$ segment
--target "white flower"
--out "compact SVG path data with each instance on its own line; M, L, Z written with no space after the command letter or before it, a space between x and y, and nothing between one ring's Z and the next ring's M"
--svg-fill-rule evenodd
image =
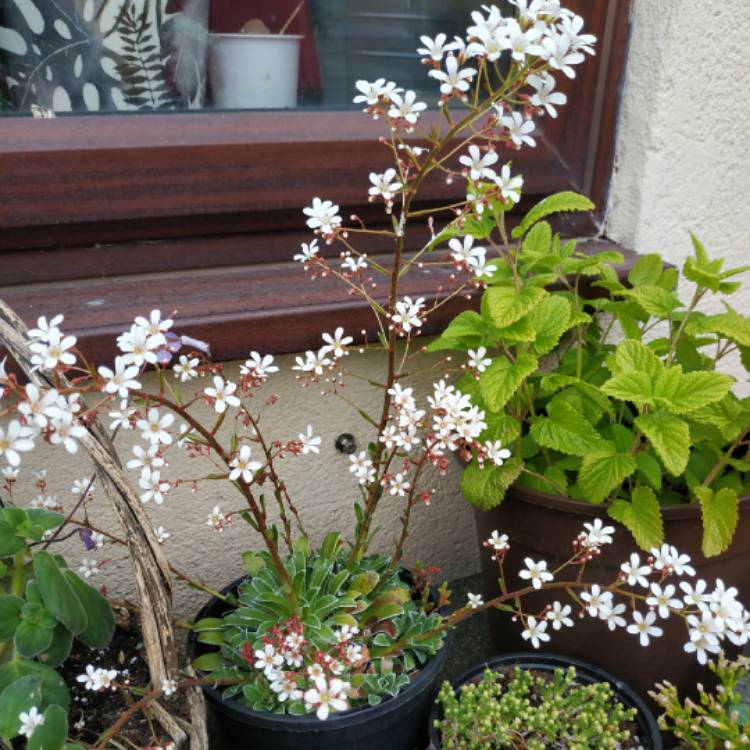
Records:
M279 368L273 364L275 358L271 355L260 355L257 351L250 352L249 358L240 369L241 375L250 375L257 379L265 381L270 375L279 371Z
M90 538L92 543L99 549L103 548L105 541L104 535L98 532L91 532Z
M501 441L498 440L493 442L489 441L485 442L482 446L485 452L485 459L491 461L496 466L502 466L507 459L511 457L511 451L508 449L503 447Z
M518 573L519 577L525 580L530 580L534 589L541 589L544 582L548 582L553 580L553 574L547 570L547 562L543 560L536 562L527 556L524 561L526 568L522 570Z
M582 63L585 58L583 54L575 50L571 49L571 42L570 38L564 35L560 35L552 37L545 37L542 42L544 49L543 54L549 65L553 69L562 71L567 77L573 79L576 75L573 66Z
M520 112L514 111L507 115L501 115L499 119L502 126L507 129L512 142L519 149L524 143L531 147L536 146L536 142L530 134L535 131L535 123L531 120L526 120Z
M606 591L602 591L598 584L592 584L590 591L581 593L581 598L586 604L586 609L591 617L596 617L600 616L602 611L605 611L612 606L612 600L613 596L611 592Z
M524 182L523 177L519 175L515 176L511 176L511 169L509 163L502 166L500 175L496 177L495 182L500 189L502 198L506 201L514 203L519 203L521 196L521 190Z
M144 491L140 497L141 503L146 503L153 499L155 503L161 505L164 501L164 495L170 490L170 483L161 481L159 471L149 471L145 468L139 480L139 485Z
M530 85L537 91L530 97L530 102L534 107L544 108L549 115L553 118L557 117L556 105L561 106L567 104L567 96L561 92L554 91L556 81L552 75L546 74L544 76L530 75L527 80Z
M0 473L4 479L10 481L14 481L18 478L20 469L9 466L5 466L7 467L3 467Z
M124 357L118 356L115 360L114 371L104 366L99 366L98 371L99 375L105 380L103 391L109 394L117 395L122 399L128 398L130 390L141 389L141 383L134 379L138 376L139 368L135 365L129 365Z
M549 642L551 637L546 632L548 622L544 620L537 622L536 617L530 616L526 619L526 627L522 633L523 640L530 640L533 648L539 648L540 641Z
M31 738L36 727L43 725L45 721L44 717L35 706L30 708L28 712L21 712L18 717L21 724L17 734L27 737L25 738Z
M153 530L158 542L161 544L165 542L171 535L170 533L165 530L162 526L157 527L153 527Z
M572 627L574 624L570 616L572 609L570 605L563 605L558 601L554 601L551 608L547 612L546 617L551 623L554 630L560 630L563 626Z
M471 81L476 74L476 69L470 67L459 69L458 60L453 54L449 54L445 61L446 71L432 69L427 74L441 82L440 89L441 94L445 97L451 96L454 92L463 95L470 89Z
M145 363L153 364L157 362L156 350L165 344L165 337L161 333L154 335L150 334L147 330L137 324L133 324L128 332L121 334L117 340L118 347L123 354L125 362L134 364L140 368Z
M641 646L645 647L649 645L651 636L658 637L663 634L663 629L653 625L656 619L656 615L653 611L649 611L644 617L640 612L636 611L632 613L634 622L627 626L627 632L633 634L639 635L640 642Z
M94 490L94 483L90 477L83 477L85 478L74 480L70 493L79 497L85 493L91 495Z
M495 151L489 151L483 155L478 145L471 145L469 148L469 155L463 155L459 157L459 162L467 168L469 176L472 180L477 181L484 179L494 180L496 177L496 171L490 167L500 159Z
M96 669L93 665L90 664L86 666L85 673L77 676L76 679L78 683L85 683L84 687L87 690L91 690L96 691L100 689L101 685L99 675L100 670Z
M177 690L177 681L174 679L162 678L162 691L165 697L169 697L174 694Z
M416 92L412 90L407 90L403 96L396 93L392 94L391 99L392 105L387 114L393 119L403 120L411 126L417 123L422 112L428 108L425 102L416 100Z
M298 355L295 360L296 364L291 368L294 370L312 373L317 376L322 375L327 367L331 365L331 360L326 357L322 352L316 352L308 350L305 354L304 358Z
M70 350L76 345L76 336L65 336L57 329L51 329L46 340L35 341L28 346L33 353L31 361L35 369L53 370L59 365L73 366L76 360L75 356Z
M407 295L402 301L397 301L395 305L395 313L391 315L391 319L398 329L405 333L409 333L413 330L422 327L422 321L420 314L425 305L425 299L421 297L414 301Z
M473 609L477 609L485 604L481 595L477 594L469 593L467 594L468 600L467 607Z
M298 688L293 678L282 674L279 678L271 683L270 687L277 695L279 701L284 702L288 700L293 701L300 700L303 696L303 691Z
M338 631L334 631L336 638L338 643L346 643L359 633L359 630L356 626L344 625Z
M453 51L456 45L453 43L446 44L447 36L443 33L439 33L434 38L424 35L419 38L423 46L417 49L417 53L421 55L429 61L438 63L441 62L446 52Z
M45 316L40 316L37 321L37 328L33 328L28 331L28 335L30 339L37 339L45 341L49 340L50 333L58 329L59 325L64 321L64 317L61 313L55 316L48 322Z
M213 378L214 387L209 387L204 389L205 395L214 400L214 409L219 414L223 414L226 410L228 406L235 407L239 407L241 402L237 396L233 395L237 389L237 385L229 381L225 381L221 376L215 375Z
M510 49L510 44L505 27L500 27L493 30L486 28L477 28L473 38L476 39L467 46L467 52L470 56L477 57L486 57L490 62L494 62L498 60L506 49Z
M360 484L365 485L372 481L375 477L375 470L372 462L365 451L361 451L358 455L350 455L349 457L351 464L349 469L355 476Z
M18 412L23 415L27 422L35 425L41 429L46 428L49 418L55 415L58 412L55 406L59 393L54 389L49 389L42 396L36 384L30 383L25 386L26 395L26 399L18 403L17 408Z
M80 439L87 434L87 430L79 422L75 421L72 412L60 412L52 421L52 426L54 430L49 436L49 442L54 445L62 444L69 453L73 454L77 452L78 446L75 440Z
M230 481L236 481L241 477L244 482L248 484L252 482L255 473L261 468L262 464L256 461L251 461L251 447L247 445L243 445L240 449L239 453L230 463L232 470L229 475Z
M600 608L600 618L606 622L610 631L614 631L618 627L625 627L627 622L622 615L627 609L626 605L622 603L606 605Z
M628 585L633 586L638 584L646 589L649 585L647 577L652 571L650 565L641 565L638 553L631 553L629 561L621 564L620 568L624 575Z
M468 352L469 357L468 362L469 367L479 373L484 372L492 363L492 359L487 357L486 358L487 350L484 346L480 346L475 350L469 349Z
M527 56L542 56L545 52L544 48L537 43L540 39L541 35L540 29L534 26L524 31L515 19L511 19L507 22L506 31L511 52L512 59L523 64Z
M580 34L584 24L584 19L580 16L573 14L567 14L560 19L559 27L562 35L566 37L571 49L585 52L591 55L595 54L594 46L597 40L596 36L589 34Z
M367 255L363 254L355 257L348 253L343 260L341 266L343 270L355 273L366 270L368 268Z
M504 552L508 550L510 546L509 543L509 537L505 534L499 534L498 530L493 530L489 538L484 542L484 546L491 548L496 552Z
M317 238L310 243L301 243L301 252L293 256L293 260L305 264L309 263L313 258L317 257L319 251Z
M143 329L149 336L162 337L162 345L166 340L163 334L169 330L173 325L173 319L161 319L161 311L157 309L153 309L150 314L148 319L142 316L135 317L135 324Z
M580 536L581 543L588 547L592 548L601 546L605 544L611 544L613 540L612 535L615 531L614 527L604 525L601 519L597 518L593 523L585 522L584 527L585 531Z
M312 206L303 209L303 213L309 217L307 221L307 226L312 229L318 231L325 236L332 235L341 224L342 220L339 214L339 206L334 204L328 200L322 202L320 198L314 197Z
M152 445L145 449L138 445L134 445L133 450L135 458L129 460L126 465L128 469L140 469L142 474L150 473L151 470L163 467L165 463L164 459L158 453L159 449L159 445Z
M222 513L220 506L216 505L208 516L207 525L217 532L221 533L231 522L231 516L229 517Z
M102 689L108 689L111 687L115 691L115 686L111 683L115 680L119 673L117 670L108 670L101 668L98 670L99 674L99 681Z
M673 572L678 576L694 576L696 573L695 569L690 565L691 559L689 555L680 553L674 546L670 546L669 550L670 558L670 566Z
M650 587L651 595L646 600L646 604L658 610L658 613L661 618L667 618L670 614L670 608L675 609L682 609L682 600L674 598L675 590L675 586L670 584L663 588L657 583L652 583Z
M344 711L348 709L348 704L346 698L346 691L349 685L336 677L328 683L325 678L321 677L314 681L315 687L304 692L304 700L309 709L316 708L316 715L321 720L326 720L331 710L336 711Z
M480 37L484 34L489 33L494 33L496 30L504 28L507 21L502 15L500 9L495 5L490 6L484 5L483 8L488 14L486 19L480 11L474 11L470 14L475 25L471 26L467 29L467 38Z
M267 644L264 648L255 651L255 668L263 671L268 678L269 674L275 674L283 664L284 660L282 655L276 652L275 648L271 644Z
M390 168L381 174L374 172L370 173L369 178L372 184L368 191L371 199L382 197L387 202L392 202L395 195L403 186L401 182L396 179L396 169Z
M353 102L356 104L366 103L369 107L373 107L379 103L382 98L385 101L390 101L393 94L398 93L401 91L394 82L387 82L385 78L380 78L373 82L368 82L364 80L359 80L355 82L355 87L361 93L354 97Z
M196 368L201 361L197 358L191 358L185 355L180 355L179 360L172 368L176 378L179 378L180 382L184 383L199 376Z
M305 455L312 452L318 454L321 452L319 447L322 443L322 439L313 435L313 429L312 425L308 425L305 433L301 433L298 435L298 439L301 444L302 455Z
M705 593L707 585L705 580L700 579L696 581L695 588L691 584L685 581L679 583L680 589L684 592L683 599L684 603L689 607L694 606L699 606L706 602L710 601L710 595Z
M128 404L127 400L122 400L120 406L120 410L117 410L108 412L109 417L113 420L110 424L110 430L120 429L127 430L133 429L130 420L136 410L132 408L128 408Z
M411 486L402 473L398 473L389 479L388 486L390 495L403 497Z
M98 564L95 559L91 559L83 558L80 566L77 570L87 579L95 575L99 572Z
M326 343L320 350L320 355L324 356L329 353L332 353L334 357L338 359L349 353L344 348L353 342L353 337L345 335L343 327L337 327L333 335L326 333L322 333L322 338Z
M451 250L451 257L458 263L464 263L471 267L475 266L478 260L484 259L486 252L485 248L481 247L473 247L474 239L471 235L467 235L462 240L458 238L454 238L449 241L449 247Z
M141 432L142 439L149 442L153 445L163 444L168 445L172 443L173 439L168 429L174 421L174 417L171 413L167 413L161 416L157 408L151 408L147 413L147 418L138 420L136 426Z

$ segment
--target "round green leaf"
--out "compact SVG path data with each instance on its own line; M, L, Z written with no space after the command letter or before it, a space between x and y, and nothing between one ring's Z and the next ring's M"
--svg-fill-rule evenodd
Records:
M17 735L20 728L19 713L28 711L33 706L39 707L42 698L40 681L36 677L26 676L15 680L9 684L0 693L0 736L9 740Z
M15 531L6 521L0 521L0 557L9 557L25 549L27 544L21 539L15 535Z
M42 551L35 554L33 560L34 572L42 599L46 607L59 621L63 622L75 636L81 633L88 627L88 619L84 607L75 591L50 554Z
M219 651L213 651L201 655L193 661L193 666L197 671L207 672L213 671L221 668L224 664L224 660Z
M56 704L63 706L67 710L69 703L69 696L66 684L55 670L43 664L25 659L20 659L16 661L10 661L0 667L0 704L2 700L2 693L7 687L20 678L29 676L37 679L41 684L41 704L36 705L40 710L49 705Z
M72 633L61 623L53 630L53 635L51 643L47 649L37 657L38 661L51 667L56 667L63 663L69 655L72 647L73 637Z
M115 627L114 616L109 602L94 588L82 580L77 574L70 570L65 570L65 577L83 606L87 615L88 623L85 629L77 634L77 638L87 645L93 648L104 648L110 643Z
M24 600L19 597L11 595L0 596L0 641L10 640L13 636L17 627L21 620L21 611L24 605Z
M60 705L51 705L44 712L44 723L36 727L27 744L27 750L63 750L67 737L67 713Z
M27 658L31 658L46 650L51 644L53 636L53 630L42 626L41 624L23 620L16 629L14 636L14 646L20 655Z

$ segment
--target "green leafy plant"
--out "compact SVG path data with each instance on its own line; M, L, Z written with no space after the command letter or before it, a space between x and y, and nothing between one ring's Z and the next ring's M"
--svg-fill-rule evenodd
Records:
M699 240L693 236L694 255L685 262L681 275L696 286L687 306L677 296L678 271L656 255L642 256L631 268L623 284L614 269L624 258L612 251L589 255L577 251L575 241L563 242L544 218L556 212L590 210L591 203L574 193L562 193L546 199L531 210L508 238L502 205L491 204L481 220L457 219L476 240L492 242L497 231L503 239L479 312L467 311L458 315L428 349L480 352L481 361L489 349L492 363L473 366L458 384L486 414L487 428L482 438L515 447L514 457L499 467L476 459L463 473L462 488L467 499L482 510L498 505L513 482L569 498L605 505L611 517L627 526L641 548L649 549L663 542L660 504L700 503L703 520L703 554L717 555L727 548L737 525L738 498L750 489L748 446L750 402L731 393L735 378L717 371L717 364L737 352L746 368L750 366L750 321L734 310L725 299L741 287L733 278L749 267L723 270L723 260L712 260ZM723 306L723 312L709 315L696 309L701 301L713 295Z
M315 686L316 667L336 663L333 673L349 682L348 697L350 705L379 704L384 697L395 696L409 681L409 674L421 666L442 647L442 633L428 634L442 622L435 603L422 594L422 586L409 586L391 570L388 556L370 556L348 569L340 535L334 532L327 536L319 552L313 553L307 540L301 540L283 563L293 583L294 597L284 596L281 580L267 552L244 554L249 577L239 588L235 604L222 618L207 618L194 623L198 642L220 647L200 655L193 663L196 668L210 673L217 682L237 683L225 688L225 696L239 699L255 710L305 715L304 693ZM272 686L277 679L288 682L287 700L278 702L279 685ZM267 655L270 660L267 666L255 664ZM389 654L395 643L401 644L398 654ZM274 674L283 668L284 676Z
M609 683L578 684L575 668L557 669L552 673L537 673L517 667L513 670L495 671L486 669L480 681L463 684L457 694L448 682L444 682L437 700L442 709L442 718L436 721L444 750L490 750L502 748L527 748L533 750L560 748L583 750L587 748L627 748L633 739L629 727L636 714L635 709L626 709L616 697Z
M657 719L661 729L672 733L688 747L697 750L709 750L715 748L731 748L750 747L750 708L740 693L739 684L750 676L750 659L742 656L732 661L728 660L722 651L717 662L710 661L709 666L721 685L715 691L707 691L699 684L699 699L697 703L689 698L681 700L676 687L669 682L657 683L655 691L651 691L650 695L665 712Z
M67 729L68 689L55 668L61 665L69 655L75 637L90 648L103 648L109 644L114 628L113 612L105 598L66 566L63 559L35 546L43 541L45 533L61 525L64 516L44 510L5 507L0 510L0 738L9 741L20 733L20 714L32 712L42 714L44 721L37 726L28 744L29 750L74 750L75 745L66 745Z

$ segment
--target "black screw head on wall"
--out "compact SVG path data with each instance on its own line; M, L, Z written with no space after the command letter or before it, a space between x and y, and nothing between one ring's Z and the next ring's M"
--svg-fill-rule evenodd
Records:
M348 433L341 433L336 439L335 446L338 451L346 455L354 454L357 450L356 440L352 434Z

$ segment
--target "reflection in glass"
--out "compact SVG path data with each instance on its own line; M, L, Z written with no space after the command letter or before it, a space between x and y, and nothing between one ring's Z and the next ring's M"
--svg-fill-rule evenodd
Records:
M350 108L356 80L392 79L432 103L437 91L416 54L420 35L463 36L476 0L238 0L0 0L0 110L7 114L31 112L32 107L64 113L203 109L272 109L294 107Z

